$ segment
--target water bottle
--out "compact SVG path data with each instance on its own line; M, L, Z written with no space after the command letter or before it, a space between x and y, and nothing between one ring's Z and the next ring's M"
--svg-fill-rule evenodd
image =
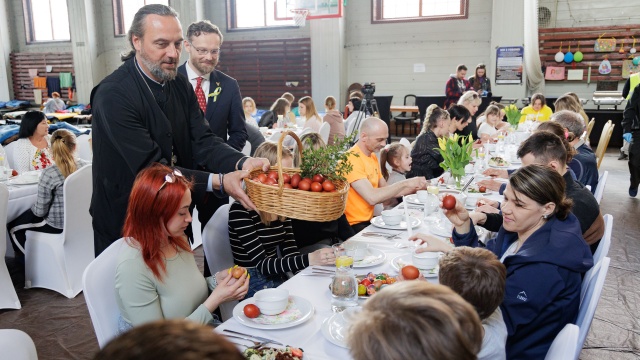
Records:
M278 115L277 123L276 127L279 128L284 128L284 120L283 115Z

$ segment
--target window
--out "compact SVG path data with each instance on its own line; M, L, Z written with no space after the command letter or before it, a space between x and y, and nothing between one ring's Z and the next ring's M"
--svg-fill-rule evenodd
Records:
M410 21L449 20L454 19L466 19L468 16L468 0L373 0L373 23L403 22Z
M70 41L70 35L68 13L66 0L23 0L23 5L25 16L25 24L28 43L37 42L64 41Z
M114 18L114 23L115 35L126 35L130 27L136 12L143 6L151 4L158 4L169 5L168 0L113 0Z
M276 11L275 6L282 7L282 9L278 9L278 13L286 13L286 4L284 1L262 0L227 0L227 8L229 29L248 29L270 27L278 27L295 26L294 19L282 20L276 19Z

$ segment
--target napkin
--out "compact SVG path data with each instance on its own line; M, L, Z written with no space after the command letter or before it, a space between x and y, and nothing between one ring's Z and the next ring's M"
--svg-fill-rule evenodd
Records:
M272 325L288 323L296 320L302 317L302 313L297 307L294 300L290 297L285 311L279 314L275 315L266 315L262 314L255 318L251 320L259 324L264 325Z

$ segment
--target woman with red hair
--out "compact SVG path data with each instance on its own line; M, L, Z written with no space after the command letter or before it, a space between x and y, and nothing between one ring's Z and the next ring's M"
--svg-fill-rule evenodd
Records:
M179 171L160 164L156 164L138 173L130 197L123 232L125 241L119 255L115 281L116 297L120 312L119 329L123 331L150 321L173 318L185 318L201 324L211 324L215 321L212 312L223 302L242 299L248 291L249 277L245 275L236 280L228 271L222 271L204 280L199 270L184 231L192 221L189 209L191 202L191 184ZM213 289L210 295L208 289Z

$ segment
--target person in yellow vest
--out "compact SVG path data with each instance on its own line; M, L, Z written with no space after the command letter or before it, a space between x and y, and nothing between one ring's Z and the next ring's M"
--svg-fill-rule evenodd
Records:
M546 105L546 101L545 96L539 93L531 95L531 101L530 105L526 106L521 111L522 115L520 122L524 122L526 120L532 120L540 122L544 122L549 120L553 112L550 107Z
M639 72L630 75L630 76L626 81L622 91L622 97L629 101L633 93L633 89L635 89L640 83L640 72ZM620 155L618 160L624 160L628 159L630 142L623 139L623 146L620 150Z
M349 223L356 233L367 227L372 219L375 205L405 195L412 194L419 190L426 189L429 182L423 177L417 177L397 182L391 185L387 185L380 168L380 163L375 153L380 151L386 144L388 136L388 127L385 122L377 118L369 117L364 120L361 126L359 140L350 150L349 159L352 169L346 176L350 186L345 210L345 214Z

